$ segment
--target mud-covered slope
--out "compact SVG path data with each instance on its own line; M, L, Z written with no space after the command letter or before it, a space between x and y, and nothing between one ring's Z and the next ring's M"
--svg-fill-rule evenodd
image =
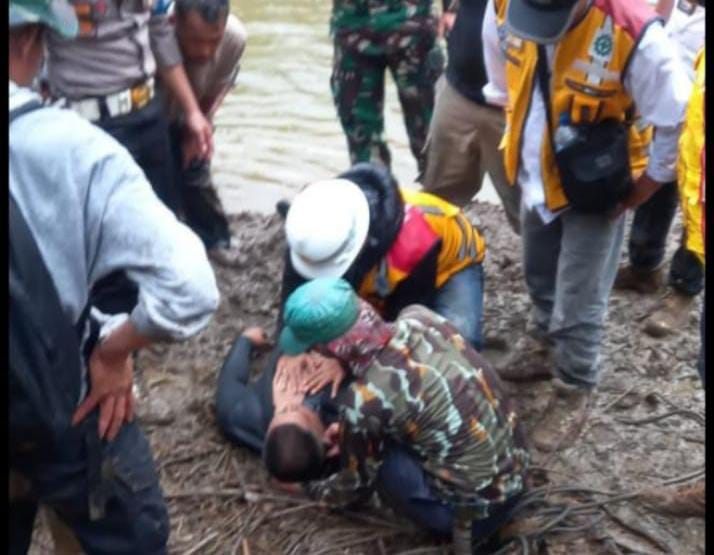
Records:
M215 268L223 300L209 328L189 342L143 353L140 358L140 386L150 401L154 421L146 424L170 509L172 527L170 552L186 554L363 553L439 553L439 544L374 507L351 515L333 515L306 499L275 490L268 483L259 459L244 449L231 446L216 429L213 402L217 372L235 337L247 325L263 325L272 335L276 319L284 246L280 218L244 213L231 218L235 233L240 239L244 254L239 268ZM641 318L656 299L616 291L611 301L604 352L604 379L598 391L594 411L577 445L553 456L533 452L534 478L537 484L567 485L624 493L697 472L704 464L704 428L684 415L642 424L625 424L621 419L635 420L672 411L670 404L702 413L705 399L695 370L699 346L699 303L693 309L685 331L670 339L658 342L641 333ZM555 554L666 552L684 555L704 553L704 519L665 517L649 511L636 501L609 504L600 524L590 532L547 535L540 552ZM529 304L523 281L519 239L510 231L499 207L477 203L469 207L468 214L481 228L487 240L485 307L485 332L490 338L510 349L523 334ZM550 386L543 382L511 387L523 407L523 420L527 431L537 425ZM33 551L37 553L50 541L45 533L38 534ZM670 234L670 250L674 248L679 229ZM503 356L503 352L490 351L487 356Z

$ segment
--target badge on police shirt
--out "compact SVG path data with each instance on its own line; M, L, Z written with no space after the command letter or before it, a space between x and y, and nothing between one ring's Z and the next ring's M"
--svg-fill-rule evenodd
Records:
M691 2L687 0L678 0L677 9L678 9L688 15L692 15L696 9L696 2Z

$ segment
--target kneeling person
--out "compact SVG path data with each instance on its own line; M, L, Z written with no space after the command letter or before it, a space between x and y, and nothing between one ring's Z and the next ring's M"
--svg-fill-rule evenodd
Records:
M283 300L305 280L320 277L343 277L365 299L374 305L387 320L393 320L403 307L416 303L427 306L446 318L478 349L481 345L484 241L459 208L433 195L400 188L387 169L368 163L359 163L336 179L312 183L295 198L287 214L286 233L289 250L283 281Z
M409 306L400 313L395 323L385 323L368 303L360 299L344 279L318 278L298 288L286 302L284 327L280 339L280 348L290 355L312 350L339 360L356 379L338 396L339 422L324 429L320 423L306 418L299 424L312 439L310 449L316 455L304 458L303 469L274 436L275 421L268 434L264 456L269 472L280 480L310 480L329 454L339 453L341 470L321 481L308 483L308 489L316 498L335 505L346 505L376 490L394 509L435 534L449 535L457 521L472 520L472 537L487 538L505 522L523 490L529 457L515 411L501 390L500 381L483 359L446 320L423 306Z

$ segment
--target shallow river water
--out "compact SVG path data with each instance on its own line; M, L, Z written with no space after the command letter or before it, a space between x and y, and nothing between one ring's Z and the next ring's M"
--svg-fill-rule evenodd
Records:
M244 210L272 211L277 199L292 196L301 185L317 179L333 177L350 166L346 142L333 105L329 84L332 56L332 47L328 30L331 0L231 0L232 11L247 26L248 38L237 86L226 99L216 118L214 173L219 192L229 212ZM410 187L416 175L416 165L409 148L394 84L388 76L385 103L386 135L392 154L392 169L401 185ZM495 195L486 185L479 198L490 200Z

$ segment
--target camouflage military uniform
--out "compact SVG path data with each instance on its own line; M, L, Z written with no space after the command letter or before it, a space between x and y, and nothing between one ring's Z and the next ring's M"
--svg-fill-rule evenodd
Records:
M403 310L393 326L394 334L371 362L339 400L341 407L341 428L340 449L342 470L322 481L311 483L307 488L313 496L332 504L344 505L373 489L385 443L394 442L410 446L419 457L433 489L444 502L469 509L474 519L486 519L494 505L508 501L523 491L525 474L529 458L515 413L501 390L498 378L479 355L446 320L422 306L413 305Z
M431 12L431 0L334 0L331 22L331 33L334 39L334 54L331 87L336 108L347 139L351 163L366 161L381 162L389 167L391 159L383 134L384 126L383 114L385 69L389 68L398 90L412 153L418 161L419 169L423 169L423 151L434 103L434 84L443 70L444 56L436 40L436 18Z

